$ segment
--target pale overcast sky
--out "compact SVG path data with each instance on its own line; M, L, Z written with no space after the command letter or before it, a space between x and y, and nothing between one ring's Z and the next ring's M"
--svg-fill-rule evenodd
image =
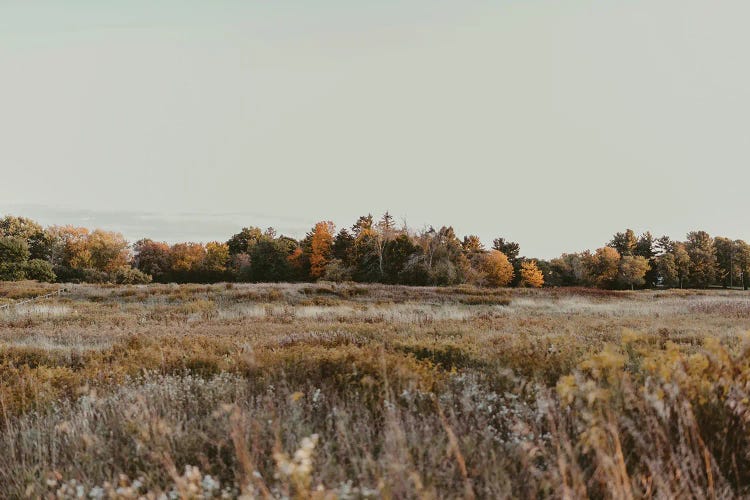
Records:
M153 0L89 1L1 0L0 5L0 212L32 216L44 223L70 223L119 229L132 239L142 236L171 240L224 240L245 225L273 226L299 238L316 220L327 219L349 227L359 215L387 210L412 226L451 224L460 235L478 233L488 245L499 234L520 242L525 255L546 257L603 245L614 232L629 227L680 237L694 228L750 240L747 214L750 177L750 3L746 0L681 0L351 1Z

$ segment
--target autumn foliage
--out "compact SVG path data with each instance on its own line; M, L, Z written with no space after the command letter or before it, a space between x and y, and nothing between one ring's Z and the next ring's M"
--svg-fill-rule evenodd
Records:
M544 277L542 272L538 269L536 261L531 260L522 263L520 273L521 275L520 286L539 288L543 286L544 282Z
M317 223L313 229L311 237L310 270L311 277L316 278L320 278L325 272L326 266L329 262L331 258L333 239L333 234L335 230L334 224L329 221L323 221Z
M206 283L227 281L246 282L287 282L325 280L329 281L443 286L465 284L495 287L583 286L610 289L629 289L653 287L705 288L715 286L748 288L750 281L750 246L743 241L720 237L713 238L704 231L689 232L686 241L675 241L666 236L655 238L648 232L638 235L630 229L615 234L610 242L592 252L566 253L549 261L522 256L520 244L501 237L494 239L489 251L477 235L459 237L451 226L432 227L416 230L398 224L387 211L380 219L369 215L359 217L350 228L336 228L331 221L320 221L300 240L276 232L273 228L244 227L226 241L166 243L143 238L131 246L120 233L72 226L51 226L46 228L27 218L11 216L0 218L0 238L5 238L7 253L23 247L23 258L0 257L0 279L11 280L30 278L68 282L186 282Z

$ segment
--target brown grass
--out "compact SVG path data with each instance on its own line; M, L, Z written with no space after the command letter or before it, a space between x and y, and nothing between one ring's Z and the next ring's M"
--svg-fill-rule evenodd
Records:
M750 358L745 333L750 327L746 294L737 291L593 293L587 290L533 290L491 291L471 287L423 288L329 284L310 285L225 285L73 286L66 296L0 311L0 446L0 497L75 497L79 491L116 497L173 491L178 495L317 498L594 497L736 497L750 495ZM36 284L0 284L0 298L39 292Z

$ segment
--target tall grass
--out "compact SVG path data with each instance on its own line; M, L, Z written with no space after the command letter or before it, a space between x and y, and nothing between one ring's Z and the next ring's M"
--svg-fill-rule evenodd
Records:
M750 320L744 313L745 295L719 292L704 295L652 292L597 295L522 290L504 295L505 305L467 298L482 297L482 289L412 289L407 287L327 285L152 286L146 287L75 287L70 297L44 303L47 308L66 307L76 314L0 316L0 496L7 498L236 498L584 498L730 498L750 495L750 345L745 336ZM318 296L330 301L310 304Z

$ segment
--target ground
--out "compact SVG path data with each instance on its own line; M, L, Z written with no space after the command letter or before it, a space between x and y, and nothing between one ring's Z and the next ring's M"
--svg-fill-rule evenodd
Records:
M740 496L750 494L750 372L745 334L750 328L750 295L740 291L656 291L612 292L582 289L504 290L317 283L265 285L238 284L119 286L71 285L65 295L0 309L0 447L0 497L76 496L134 498L141 494L210 497L382 498ZM61 287L28 283L0 283L0 304L11 304Z

